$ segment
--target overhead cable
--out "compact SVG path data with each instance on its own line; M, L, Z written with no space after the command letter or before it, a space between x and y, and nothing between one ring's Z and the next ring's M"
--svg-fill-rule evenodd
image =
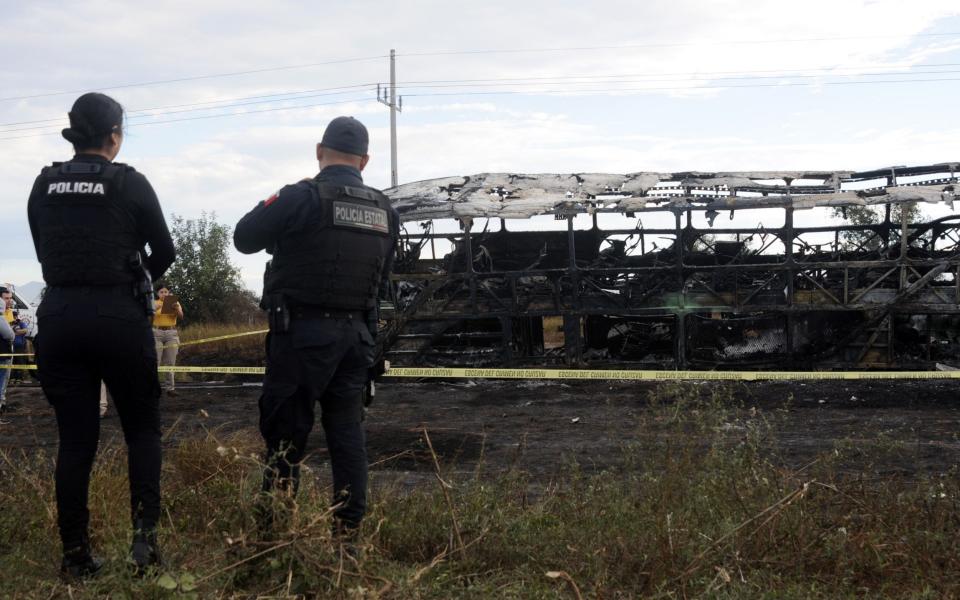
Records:
M197 103L197 105L186 104L181 106L196 106L192 108L183 108L171 110L149 109L142 109L136 114L127 113L128 123L133 124L139 124L141 119L149 119L172 114L179 114L191 112L228 109L274 102L284 102L351 93L357 93L358 89L339 92L331 92L294 96L282 98L266 96L260 96L267 99L233 103L214 106L198 106L206 103ZM17 131L22 131L42 129L50 127L55 123L62 123L66 121L66 117L61 117L56 119L52 119L34 122L44 124L16 127L0 130L0 134ZM366 83L364 87L371 85ZM137 122L131 122L134 118Z
M388 55L378 55L372 56L319 62L295 65L279 66L248 70L176 78L132 83L114 84L98 87L99 90L110 90L160 85L210 79L230 77L288 70L302 69L320 66L376 60L388 57ZM6 101L30 99L88 92L91 89L70 90L4 97L0 97L0 101Z
M862 81L830 82L789 82L761 84L673 87L640 87L569 90L526 90L480 91L442 92L405 94L406 97L453 96L476 95L543 95L547 94L588 95L599 93L609 94L619 92L670 91L692 91L718 89L758 88L834 86L843 85L869 85L960 81L960 78L934 78L932 79L917 79Z
M653 48L704 46L797 43L865 40L872 39L937 38L960 37L960 32L939 32L930 33L860 36L818 37L786 39L748 39L684 42L670 42L635 44L589 46L458 50L446 51L430 51L397 53L396 57L426 57L489 54L507 54L638 49ZM108 90L151 86L185 82L309 68L330 65L369 61L388 58L388 54L376 55L293 65L287 65L175 78L98 86L97 89ZM91 90L87 89L75 89L0 97L0 102L82 93Z
M824 78L826 75L792 75L786 76L728 77L710 77L700 78L654 79L592 80L577 81L566 79L555 81L549 81L537 79L504 81L486 80L491 83L453 83L409 85L405 84L398 85L398 90L440 88L473 87L503 87L541 85L584 85L613 84L669 82L677 83L692 82L690 83L728 80L735 81L804 78ZM960 70L944 70L940 71L928 71L920 73L906 72L898 72L864 75L849 75L843 77L865 77L952 74L960 73ZM870 81L882 82L887 80L878 79Z
M911 75L950 74L960 72L955 70L907 72L886 71L874 73L862 72L868 70L899 68L925 69L960 66L960 63L935 63L918 65L899 65L767 70L659 73L635 73L471 79L414 80L401 83L401 89L439 88L448 87L497 87L527 85L587 85L593 83L687 82L733 80L762 80L786 78L857 77L882 77ZM128 118L153 118L166 114L230 108L273 101L286 101L349 93L361 88L375 86L376 81L358 84L280 92L250 96L158 106L127 111ZM0 133L40 129L51 123L62 123L65 117L4 123L0 123ZM653 79L649 77L669 76L691 75L687 78ZM751 73L801 73L786 75L755 75ZM627 77L644 77L639 80L616 80ZM857 71L854 73L838 73L839 69ZM818 74L805 74L817 70L830 71ZM17 127L22 125L41 125L34 127Z
M649 48L738 45L821 42L828 41L850 41L876 39L887 39L949 37L960 37L960 32L944 32L940 33L903 34L866 36L814 37L808 38L751 40L751 39L685 42L674 42L566 47L553 47L502 49L490 49L397 53L396 57L421 57L490 54L504 54L583 51L640 49Z
M275 107L231 113L225 113L210 115L204 115L138 123L129 126L136 127L180 122L243 116L262 113L304 109L316 107L350 103L355 102L369 102L374 100L374 98L361 98L359 99L354 99L294 106L280 107ZM0 141L20 139L53 135L59 135L60 131L49 131L51 132L29 134L16 136L0 137Z

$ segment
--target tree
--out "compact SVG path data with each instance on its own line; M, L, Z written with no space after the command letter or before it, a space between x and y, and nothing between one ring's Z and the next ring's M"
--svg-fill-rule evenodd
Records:
M834 207L833 212L835 216L843 219L852 225L875 225L883 222L885 209L883 205L871 206L856 206ZM843 249L849 251L858 249L870 251L879 250L883 244L882 239L871 231L845 231L840 233L840 241ZM913 223L920 219L922 213L915 202L892 204L890 220L893 227L890 233L890 244L899 244L901 216L905 208L908 222Z
M176 260L163 280L179 298L187 318L205 322L231 322L247 318L252 310L256 311L256 301L252 293L243 288L238 268L231 264L228 251L231 243L230 228L217 222L215 213L202 213L199 219L186 219L172 214L172 233L176 250Z

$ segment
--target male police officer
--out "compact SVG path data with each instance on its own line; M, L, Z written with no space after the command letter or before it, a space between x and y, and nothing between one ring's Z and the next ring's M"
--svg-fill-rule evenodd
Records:
M274 256L267 266L262 304L270 313L270 332L267 343L267 369L260 402L260 428L268 450L262 490L297 490L300 465L314 421L314 404L318 401L333 473L335 532L350 535L359 525L366 509L367 463L362 417L361 392L372 364L379 289L385 288L399 231L399 217L384 194L363 184L361 173L369 160L367 129L353 117L337 117L328 126L316 150L320 173L313 179L289 185L256 206L237 223L234 238L236 249L247 254L265 249Z

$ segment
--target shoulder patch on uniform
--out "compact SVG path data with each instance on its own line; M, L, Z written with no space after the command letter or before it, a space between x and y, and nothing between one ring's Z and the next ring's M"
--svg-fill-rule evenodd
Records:
M279 198L279 192L276 192L264 201L264 206L269 206Z

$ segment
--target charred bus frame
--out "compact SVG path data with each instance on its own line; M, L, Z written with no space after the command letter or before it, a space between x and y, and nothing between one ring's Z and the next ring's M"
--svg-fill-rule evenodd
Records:
M924 203L954 205L958 162L927 166L890 168L866 172L663 173L539 175L485 174L409 183L387 190L404 223L423 223L417 231L404 233L385 317L388 323L382 342L393 364L525 365L550 363L719 368L749 365L818 368L927 367L960 351L953 329L960 316L960 214L909 223L906 208L896 220L893 207ZM796 215L809 208L883 207L883 219L876 223L797 226ZM719 213L756 209L783 211L782 227L712 227ZM672 227L599 229L598 217L608 213L632 217L649 213L670 214ZM566 232L507 232L505 219L528 218L545 214L566 222ZM445 257L420 258L422 251L442 238L453 246ZM456 219L461 232L435 232L429 224L436 219ZM477 231L473 225L478 219L499 219L499 232ZM592 227L579 231L574 223L580 214L592 219ZM664 235L674 240L663 250L648 242ZM813 245L808 238L826 235L832 239ZM710 226L694 227L697 212ZM623 237L634 240L633 252L627 252ZM743 240L761 240L757 249Z

